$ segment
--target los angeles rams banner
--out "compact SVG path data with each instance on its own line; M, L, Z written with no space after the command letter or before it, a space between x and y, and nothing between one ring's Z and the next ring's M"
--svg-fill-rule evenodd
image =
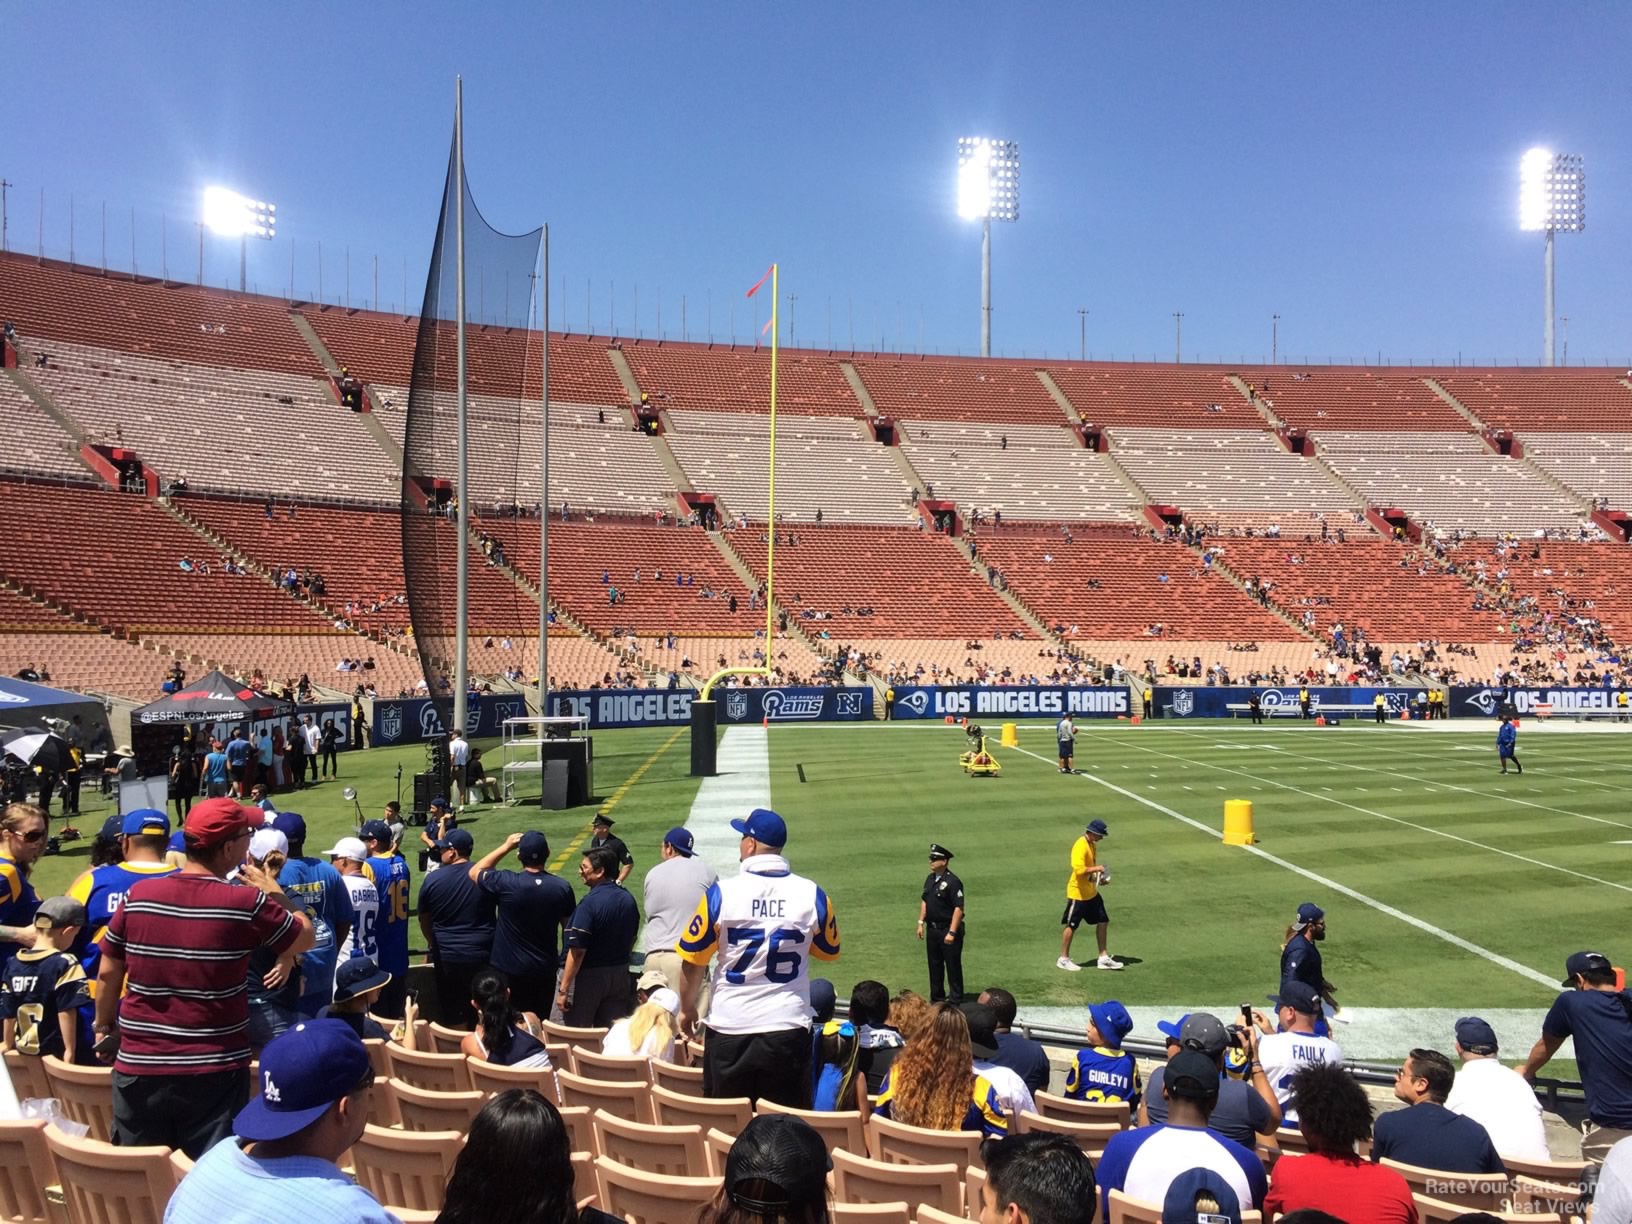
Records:
M870 687L819 688L815 687L789 687L715 690L718 722L725 725L815 721L864 721L872 719L874 690ZM694 690L567 690L549 695L551 716L588 717L590 729L689 724Z
M1582 712L1609 711L1622 711L1616 689L1573 687L1556 688L1534 687L1453 687L1450 691L1453 717L1495 717L1505 704L1511 704L1521 717L1535 714L1539 707L1547 707L1547 712L1560 717Z
M1234 687L1163 686L1155 689L1154 696L1158 716L1180 718L1218 718L1244 716L1251 693L1257 692L1265 717L1283 717L1301 713L1297 686ZM1379 692L1383 695L1388 716L1396 717L1417 694L1417 688L1313 687L1309 689L1312 717L1323 712L1330 718L1374 717L1374 701Z
M958 718L994 718L1059 717L1069 713L1076 717L1113 717L1135 713L1127 687L1031 686L897 686L893 715L896 720Z
M435 702L428 698L375 699L372 741L377 746L427 741L447 735ZM504 720L513 717L525 717L530 713L525 700L521 694L482 694L469 697L467 707L466 734L469 739L501 736Z

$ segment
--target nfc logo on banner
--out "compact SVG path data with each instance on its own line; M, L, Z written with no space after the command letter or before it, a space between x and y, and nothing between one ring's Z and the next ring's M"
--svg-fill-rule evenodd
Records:
M840 716L859 717L863 712L862 694L858 692L841 692L836 695L836 711Z

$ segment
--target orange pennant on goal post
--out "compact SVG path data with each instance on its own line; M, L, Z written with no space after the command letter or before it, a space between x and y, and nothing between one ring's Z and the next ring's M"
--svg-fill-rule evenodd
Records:
M775 265L771 267L768 267L766 273L760 278L758 282L748 290L745 296L752 298L770 277Z

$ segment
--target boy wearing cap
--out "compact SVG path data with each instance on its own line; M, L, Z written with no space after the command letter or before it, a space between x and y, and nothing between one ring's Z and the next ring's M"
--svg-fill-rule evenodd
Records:
M310 1224L396 1224L396 1219L337 1165L364 1131L373 1076L367 1051L358 1035L338 1019L307 1020L266 1047L260 1060L260 1094L241 1109L231 1123L235 1135L215 1144L180 1182L165 1211L166 1224L232 1224L273 1219L299 1219Z
M537 830L511 834L501 845L468 868L469 879L484 893L492 897L497 910L490 964L507 977L515 1010L549 1016L559 967L558 938L577 905L572 886L546 869L550 851L546 836ZM521 871L498 870L496 865L513 850L517 855Z
M1121 1049L1121 1044L1133 1027L1133 1022L1125 1007L1117 999L1089 1005L1089 1020L1085 1030L1090 1047L1078 1050L1067 1075L1066 1096L1070 1099L1084 1101L1137 1104L1140 1096L1140 1081L1134 1057Z
M219 797L194 805L184 825L187 861L181 872L138 881L107 924L97 985L95 1035L99 1041L119 1033L118 1053L97 1051L104 1060L113 1059L113 1139L119 1144L177 1146L195 1159L228 1132L232 1115L247 1099L249 1064L247 974L251 954L260 948L279 958L307 951L316 939L310 920L285 908L276 878L243 860L261 813ZM240 886L228 883L225 876L238 867Z
M351 906L353 918L351 926L339 944L337 966L342 966L353 957L363 957L372 962L378 959L377 933L380 907L380 898L375 885L364 869L369 852L360 838L348 837L339 839L333 848L323 853L340 876Z
M1566 1038L1573 1037L1580 1076L1586 1099L1589 1123L1583 1134L1582 1158L1600 1165L1615 1142L1632 1136L1632 994L1617 988L1616 971L1606 955L1584 950L1567 957L1565 991L1556 998L1543 1021L1541 1035L1519 1073L1532 1082L1538 1070L1550 1060Z
M679 993L683 978L681 963L676 947L701 898L719 877L713 867L695 853L693 833L683 827L674 827L666 833L660 848L660 861L646 875L643 882L644 910L647 922L644 934L645 969L662 972L669 987Z
M374 884L380 903L379 919L376 930L377 962L393 979L382 992L377 1005L378 1013L393 1018L402 1016L409 963L408 947L411 877L407 862L397 849L401 831L393 830L387 820L372 820L363 825L360 836L370 855L364 865L364 873ZM393 802L387 804L387 816L394 815Z
M1169 1123L1125 1130L1111 1138L1096 1169L1102 1200L1102 1219L1111 1219L1109 1192L1115 1189L1143 1202L1163 1203L1173 1182L1193 1169L1207 1169L1224 1180L1241 1206L1261 1207L1267 1188L1263 1165L1255 1152L1207 1129L1209 1116L1216 1104L1219 1087L1217 1064L1198 1051L1180 1049L1166 1065L1162 1089L1167 1102Z
M0 973L0 1017L4 1020L2 1048L31 1056L53 1055L71 1063L79 1061L79 1008L90 998L85 970L70 949L86 922L84 905L66 896L46 899L34 916L35 945L12 956Z
M1292 981L1284 984L1276 1001L1279 1032L1263 1013L1253 1012L1254 1020L1262 1034L1258 1041L1259 1059L1283 1111L1282 1127L1294 1127L1299 1123L1292 1102L1291 1077L1300 1067L1318 1064L1342 1065L1342 1051L1331 1038L1316 1034L1316 1022L1321 1013L1321 1001L1316 992L1305 983Z
M1108 880L1108 869L1097 864L1097 843L1108 835L1108 827L1102 819L1094 819L1086 826L1084 834L1075 841L1071 853L1071 874L1068 880L1066 905L1062 918L1061 950L1056 967L1069 971L1080 971L1081 967L1070 956L1076 927L1085 922L1095 926L1098 949L1096 967L1102 970L1121 970L1125 966L1107 953L1108 915L1098 887Z
M1455 1050L1462 1064L1444 1104L1452 1112L1477 1121L1486 1131L1500 1156L1526 1162L1545 1162L1551 1159L1544 1132L1543 1110L1533 1088L1519 1073L1499 1062L1497 1037L1492 1027L1480 1017L1463 1017L1455 1025Z

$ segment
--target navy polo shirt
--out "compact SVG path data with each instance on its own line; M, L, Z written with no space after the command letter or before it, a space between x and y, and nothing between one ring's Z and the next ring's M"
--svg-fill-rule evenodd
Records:
M512 975L552 975L558 966L557 931L575 910L575 895L570 885L559 877L545 872L490 870L478 874L477 886L496 901L497 917L491 962L495 968Z
M1373 1162L1386 1158L1423 1168L1448 1172L1505 1174L1506 1170L1484 1127L1474 1120L1454 1113L1439 1104L1427 1101L1381 1114L1376 1118L1371 1158Z
M1559 994L1541 1025L1546 1036L1574 1038L1575 1053L1586 1098L1589 1118L1599 1126L1632 1130L1632 995L1599 990L1570 991Z
M1281 958L1281 979L1283 983L1294 980L1306 984L1319 994L1323 984L1323 968L1321 952L1316 944L1299 933L1286 945Z
M495 908L493 900L469 879L467 863L456 863L427 874L422 882L418 903L419 912L428 918L431 925L436 960L445 963L488 963L493 950L495 931Z
M995 1033L997 1055L989 1060L994 1065L1007 1068L1017 1073L1033 1094L1047 1090L1050 1081L1051 1067L1047 1054L1041 1044L1012 1031Z
M632 895L614 881L593 886L573 912L564 935L563 943L566 949L584 949L582 968L627 967L639 929L639 912Z

